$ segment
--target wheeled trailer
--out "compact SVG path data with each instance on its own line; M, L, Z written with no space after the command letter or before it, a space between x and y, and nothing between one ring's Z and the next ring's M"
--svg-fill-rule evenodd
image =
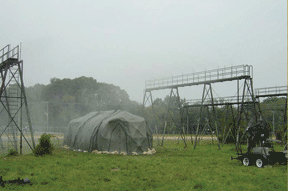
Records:
M287 151L279 152L274 151L273 147L265 147L259 146L261 147L254 147L252 150L252 152L243 153L243 154L238 153L238 157L235 158L231 157L231 160L236 159L241 161L243 165L248 166L250 166L254 164L258 167L261 168L266 165L269 164L273 165L274 164L277 162L282 165L287 165Z

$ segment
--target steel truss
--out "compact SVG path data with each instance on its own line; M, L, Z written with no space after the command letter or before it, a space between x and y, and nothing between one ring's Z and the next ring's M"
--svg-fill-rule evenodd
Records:
M200 128L203 133L204 129L201 129L203 121L202 116L204 108L206 108L208 113L208 117L207 121L208 125L211 129L215 130L218 141L218 146L220 150L219 130L219 126L215 110L215 106L224 105L230 106L231 110L232 105L238 105L238 109L237 114L233 115L233 127L237 127L237 137L236 148L239 147L240 137L239 139L240 131L240 122L244 113L246 120L249 120L248 112L246 112L248 106L252 107L253 116L253 121L256 122L261 114L260 108L256 101L254 96L252 79L253 71L253 67L246 65L240 65L238 66L226 67L218 69L171 77L169 78L164 78L153 80L149 80L145 82L145 88L143 102L143 108L150 101L152 108L154 117L156 118L154 110L152 95L152 91L166 89L171 89L169 100L169 105L172 97L176 97L179 108L180 121L181 135L184 134L184 118L183 116L185 107L187 110L187 126L188 124L188 107L200 107L200 116L198 122L194 147L195 149L196 147ZM229 81L233 81L237 79L237 96L221 98L221 102L215 102L213 96L212 85L210 84L215 83ZM178 88L182 87L200 85L204 85L204 86L201 100L197 100L187 101L188 104L184 106L180 104L180 98ZM241 96L239 90L239 80L244 80L243 92ZM166 117L168 117L170 109L168 105ZM184 136L181 137L186 145ZM226 140L228 133L224 139ZM210 110L209 107L213 107ZM211 110L212 114L209 114ZM231 130L230 127L228 132Z
M165 117L165 123L161 125L158 116L156 116L155 112L155 108L152 97L152 91L145 91L143 99L143 109L144 113L143 114L147 120L147 121L149 125L153 123L154 121L155 126L156 134L158 134L158 130L160 126L164 126L164 134L167 127L168 118L169 119L171 119L173 124L174 124L179 127L177 129L181 129L180 134L183 141L185 145L187 148L187 144L184 135L184 127L183 122L184 124L183 115L183 108L180 102L180 100L179 91L177 87L173 87L170 92L168 105L166 109L164 119ZM173 97L176 102L177 105L180 118L180 121L176 121L175 117L171 114L172 109L171 106L173 104L172 101ZM151 115L149 118L147 109L144 107L150 102L153 115L153 119L151 119Z
M30 118L23 79L23 60L20 60L19 46L15 46L12 50L9 44L0 50L0 63L1 81L0 102L1 110L0 112L1 116L7 116L8 120L6 126L0 130L0 141L4 135L8 140L8 144L7 151L14 149L18 152L18 135L20 139L20 154L22 154L22 137L24 139L31 150L35 148L35 144L31 121ZM27 119L31 137L32 141L32 146L23 133L23 124L22 120L23 116L23 113L22 109L25 105ZM1 144L3 150L3 144ZM20 133L20 135L17 134Z
M210 83L204 85L203 93L202 95L201 104L199 104L199 100L188 101L188 105L185 106L185 108L196 107L200 107L200 116L198 122L195 141L194 148L196 148L197 142L197 137L199 134L199 129L201 128L203 119L202 120L203 108L206 107L207 109L208 118L207 122L212 130L216 132L217 138L219 138L219 134L220 132L218 128L219 126L219 122L216 115L215 110L215 106L225 106L226 112L225 120L224 125L223 143L225 143L228 135L236 136L236 148L239 149L239 144L243 137L243 135L241 139L240 137L241 123L243 115L246 121L250 123L257 123L260 116L262 116L259 104L254 97L252 79L251 77L245 77L244 80L243 92L241 96L239 90L239 84L237 90L237 96L229 97L225 97L219 98L220 102L215 102L213 95L212 87ZM230 109L232 117L232 123L228 128L226 135L227 126L226 122L228 118L228 113ZM238 105L237 110L236 115L233 110L232 105ZM210 118L211 114L210 114L212 110L213 119ZM233 126L234 133L230 133ZM218 140L218 146L220 150L220 143ZM235 128L237 128L237 133L235 132ZM206 99L209 94L210 98ZM214 120L214 124L210 122ZM208 108L211 107L211 109Z

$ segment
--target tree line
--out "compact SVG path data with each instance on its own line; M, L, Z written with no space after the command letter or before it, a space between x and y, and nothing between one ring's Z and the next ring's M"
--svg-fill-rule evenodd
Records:
M49 85L38 84L26 88L26 94L30 112L30 116L34 126L43 126L60 127L67 126L69 122L73 119L83 116L92 111L113 110L121 109L135 114L136 115L140 115L139 111L140 105L135 101L131 101L126 91L115 85L99 82L95 79L82 76L74 79L65 79L51 78Z
M25 88L30 116L34 129L43 129L48 128L48 130L66 128L71 120L83 116L92 111L116 110L120 109L145 118L154 133L164 133L165 127L165 133L174 134L179 133L182 131L191 134L195 133L200 115L200 107L185 109L182 108L187 105L186 99L180 99L180 108L176 97L169 97L168 95L163 99L157 98L153 101L153 105L144 106L130 99L126 91L115 85L99 82L95 79L83 76L75 79L65 79L51 78L49 85L38 84ZM201 119L202 120L200 129L202 134L212 134L216 124L222 137L229 134L229 139L235 140L236 131L235 122L235 117L238 111L237 106L229 106L215 106L215 112L208 108L203 108ZM264 117L270 125L271 132L275 132L277 139L282 139L287 128L287 108L285 108L286 98L280 97L271 97L264 100L259 104ZM7 115L1 113L0 118L1 118L0 125L5 125ZM243 117L239 124L246 128L249 122ZM23 122L24 126L28 125L25 114L23 111ZM251 115L251 108L246 108Z

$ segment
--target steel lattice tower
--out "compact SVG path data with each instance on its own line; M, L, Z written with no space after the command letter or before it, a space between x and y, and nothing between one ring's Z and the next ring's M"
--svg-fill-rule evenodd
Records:
M20 154L22 154L22 137L24 139L31 150L35 148L34 135L33 136L32 126L29 113L23 80L23 62L20 58L19 45L11 49L10 45L4 46L4 48L0 50L0 68L1 76L0 105L0 113L1 117L7 118L7 124L0 129L0 149L9 151L11 149L18 151L20 150ZM29 129L31 138L31 142L27 140L23 133L23 124L22 119L24 114L23 111L25 105L25 110ZM7 148L3 146L3 138L5 142L8 142Z

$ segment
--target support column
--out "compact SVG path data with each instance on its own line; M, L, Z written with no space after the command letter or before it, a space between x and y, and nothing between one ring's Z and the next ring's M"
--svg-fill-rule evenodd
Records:
M156 129L158 129L158 123L155 113L154 105L153 102L152 95L151 91L145 91L143 99L143 105L142 112L143 110L143 115L148 122L149 122L148 125L150 125L151 128L151 121L152 121L145 111L145 107L146 103L150 101L153 115L155 122L156 127L157 125ZM146 95L149 94L148 96ZM150 120L147 119L149 118Z
M202 123L201 124L202 120L201 122L202 115L203 105L206 98L208 94L208 90L206 94L206 85L208 84L204 84L203 92L202 95L202 99L201 103L200 110L199 118L196 132L195 140L194 149L195 149L197 145L197 140L198 142L197 138L199 130L199 128Z
M186 140L185 141L185 136L183 131L184 125L183 114L183 110L180 100L179 92L177 86L176 88L171 88L169 99L166 118L167 121L167 116L170 115L171 119L177 124L173 117L172 115L171 117L170 109L171 101L172 97L176 98L176 103L178 108L176 109L179 111L180 123L180 135L184 143L186 149L187 145ZM176 90L176 92L175 94L174 89Z

